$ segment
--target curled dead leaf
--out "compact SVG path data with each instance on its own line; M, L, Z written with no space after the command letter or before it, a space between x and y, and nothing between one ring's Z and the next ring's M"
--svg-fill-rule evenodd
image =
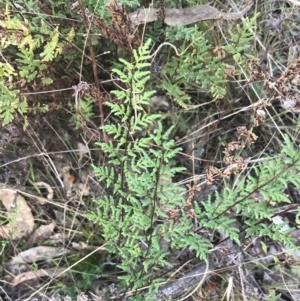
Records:
M50 200L52 200L54 195L54 192L51 186L48 184L44 182L36 182L35 185L37 185L39 187L45 187L48 191L47 199Z
M36 229L32 234L29 240L26 242L25 246L27 246L32 245L50 237L55 227L55 223L53 222L51 222L51 223L47 225L43 225Z

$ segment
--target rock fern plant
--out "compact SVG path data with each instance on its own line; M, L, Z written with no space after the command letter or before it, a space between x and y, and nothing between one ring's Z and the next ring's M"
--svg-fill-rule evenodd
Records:
M147 91L147 83L150 77L150 39L138 51L133 50L134 61L130 62L120 59L125 68L113 70L127 88L113 91L118 101L108 103L112 113L120 120L116 124L106 124L103 128L110 137L109 142L98 142L99 147L109 159L105 166L93 166L99 181L105 185L109 194L101 199L95 200L96 210L85 215L100 226L107 250L112 254L117 254L119 266L123 273L119 277L126 291L134 291L147 286L148 292L143 291L135 294L134 300L151 300L151 296L157 291L161 282L166 280L163 272L172 267L170 256L176 250L180 251L184 248L194 251L197 257L202 260L207 260L209 253L213 246L210 236L205 236L200 233L220 231L227 238L238 244L242 243L242 232L247 237L268 237L290 248L295 248L294 240L283 231L284 223L273 223L273 217L277 215L276 204L289 201L283 192L289 181L300 188L300 183L297 175L300 170L300 153L294 147L292 142L286 137L282 152L275 158L269 158L253 167L251 174L246 174L238 184L232 187L226 184L223 191L200 202L190 187L188 194L186 188L180 187L169 181L184 168L172 167L172 160L180 149L174 147L174 141L170 138L172 127L165 131L159 120L161 115L149 113L149 101L156 91Z
M156 91L146 91L145 86L149 78L150 55L149 50L150 41L134 52L134 64L121 59L125 67L123 71L113 70L128 88L114 92L120 103L109 103L111 110L121 121L117 124L108 124L103 127L112 139L107 143L100 141L99 145L103 152L110 158L107 166L94 166L96 174L101 182L105 184L110 194L102 200L96 200L97 210L87 215L90 219L102 226L104 238L109 252L120 255L120 267L125 273L121 278L129 289L135 290L150 282L150 292L154 292L160 279L152 279L150 271L171 266L168 259L169 248L161 246L163 245L178 249L185 247L193 248L202 259L206 258L209 244L196 235L192 230L194 226L189 219L183 216L180 228L172 221L161 223L161 221L168 219L168 212L173 209L183 207L185 200L181 193L185 190L172 183L167 185L163 184L183 169L171 166L172 160L179 150L174 147L174 142L170 137L173 128L164 131L162 125L159 121L159 115L147 113L150 99ZM141 132L155 123L157 128L148 135L142 135L138 138L133 138L134 133Z

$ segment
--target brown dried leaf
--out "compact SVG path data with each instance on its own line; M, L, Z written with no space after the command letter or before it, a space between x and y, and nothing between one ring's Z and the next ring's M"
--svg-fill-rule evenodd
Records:
M250 8L251 6L246 7L243 11L235 13L224 13L211 6L207 5L197 5L182 9L165 9L164 11L165 17L164 22L168 25L172 26L179 25L186 25L196 23L205 20L219 20L221 19L232 20L241 18ZM140 9L128 15L134 25L138 25L140 23L146 23L156 21L158 17L159 10L154 8L149 8L145 9Z
M28 263L35 262L41 260L50 259L58 257L66 253L68 251L65 249L61 248L42 246L38 246L40 247L35 247L19 253L18 255L12 258L9 262L9 264L11 264L23 262Z
M14 239L20 238L32 232L34 227L34 219L31 210L27 204L24 198L20 195L13 189L2 188L0 191L0 199L7 211L5 214L9 219L13 220L6 225L0 226L0 236L4 238L10 237Z
M55 223L53 221L51 224L45 225L40 226L39 228L35 230L26 244L31 245L32 245L42 240L46 239L50 237L55 227Z
M56 277L63 276L66 269L64 268L48 268L50 269L45 269L30 271L24 273L18 274L20 275L15 276L11 283L12 288L13 287L25 281L32 280L38 278L47 276L53 278L51 277Z

